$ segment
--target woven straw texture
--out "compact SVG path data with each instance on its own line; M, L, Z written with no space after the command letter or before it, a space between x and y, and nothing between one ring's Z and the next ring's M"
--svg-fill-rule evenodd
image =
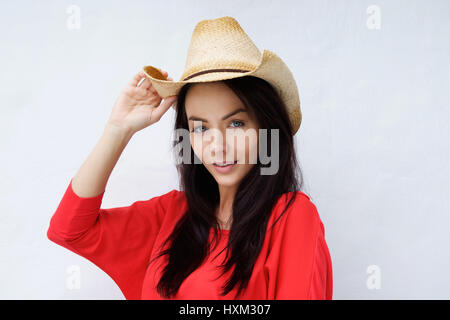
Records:
M250 38L234 18L227 16L210 20L203 20L197 23L192 34L186 60L184 72L178 81L168 81L156 67L149 65L143 67L143 71L148 77L155 89L162 98L178 94L181 87L187 83L193 83L217 81L251 75L266 80L275 88L286 106L293 129L292 136L298 131L302 120L299 95L297 85L292 73L282 59L273 52L265 49L261 53Z

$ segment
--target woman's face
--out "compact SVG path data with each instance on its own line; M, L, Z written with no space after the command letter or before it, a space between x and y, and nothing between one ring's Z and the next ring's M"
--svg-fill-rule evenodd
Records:
M219 186L236 187L256 163L258 152L258 124L256 119L229 87L220 81L194 84L188 91L185 101L185 105L190 134L190 141L194 152L215 179ZM227 167L219 167L214 163L238 163Z

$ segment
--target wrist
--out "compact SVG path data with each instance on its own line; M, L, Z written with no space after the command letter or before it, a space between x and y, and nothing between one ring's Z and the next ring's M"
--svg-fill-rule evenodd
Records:
M134 132L129 128L124 127L120 125L116 124L112 122L107 122L104 131L118 136L118 137L128 141L133 136Z

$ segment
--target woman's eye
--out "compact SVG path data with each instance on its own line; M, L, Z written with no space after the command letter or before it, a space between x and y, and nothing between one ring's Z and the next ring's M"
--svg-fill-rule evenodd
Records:
M195 133L199 132L203 132L204 131L199 131L196 129L203 128L205 127L203 126L199 126L195 128L191 131Z
M236 127L240 127L244 125L244 123L243 122L238 120L234 120L234 121L231 122L233 123L237 123L241 125L234 126Z
M235 120L231 122L233 127L240 127L244 126L244 122L237 120ZM202 126L197 126L199 127L195 127L192 131L192 132L197 133L201 133L205 131L205 130L200 130L198 129L204 128L206 129L206 127ZM232 124L237 124L235 125Z

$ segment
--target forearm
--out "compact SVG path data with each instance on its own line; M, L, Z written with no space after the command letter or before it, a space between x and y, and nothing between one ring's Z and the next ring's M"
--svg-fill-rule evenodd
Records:
M111 173L124 149L133 135L129 130L125 130L117 126L108 123L105 128L99 140L93 149L75 175L72 180L72 187L74 192L80 197L93 197L98 195L104 191L108 180Z

